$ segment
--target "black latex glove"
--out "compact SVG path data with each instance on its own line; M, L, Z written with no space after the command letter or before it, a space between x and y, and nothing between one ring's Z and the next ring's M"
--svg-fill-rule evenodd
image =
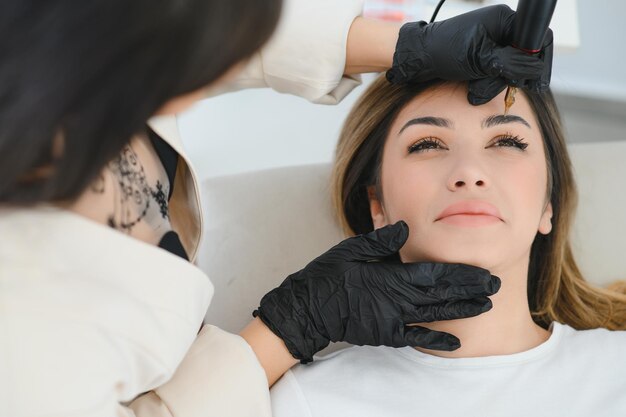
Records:
M407 23L401 28L393 60L393 67L387 73L387 79L394 84L404 84L414 82L423 82L435 79L456 80L469 80L468 102L475 105L486 103L501 92L508 85L528 88L535 92L544 91L549 87L552 64L553 34L549 29L545 39L542 51L536 55L530 55L511 46L511 42L515 12L505 5L498 5L479 9L445 20L429 24L423 21Z
M262 298L259 309L254 312L270 329L284 341L292 356L304 363L310 362L314 354L326 347L330 342L344 341L357 345L384 345L394 347L414 346L449 351L460 347L459 339L448 333L438 332L417 326L407 328L406 324L473 317L491 309L492 305L488 297L500 289L500 279L483 269L460 264L408 263L376 261L396 253L403 246L408 237L408 226L403 221L393 225L345 240L311 262L302 270L287 277L283 283Z

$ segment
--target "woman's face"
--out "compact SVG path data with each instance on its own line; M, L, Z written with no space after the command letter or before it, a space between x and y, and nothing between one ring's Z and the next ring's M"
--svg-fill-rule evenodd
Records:
M415 98L401 111L392 125L384 147L381 172L382 201L378 200L370 187L370 207L375 228L404 219L409 226L411 236L399 254L404 262L429 261L467 263L495 271L522 262L528 264L531 245L537 232L550 233L552 209L547 199L547 169L543 143L538 124L526 98L522 93L517 93L517 100L508 115L504 115L504 92L485 105L473 106L468 103L466 86L460 84L446 84L429 90Z

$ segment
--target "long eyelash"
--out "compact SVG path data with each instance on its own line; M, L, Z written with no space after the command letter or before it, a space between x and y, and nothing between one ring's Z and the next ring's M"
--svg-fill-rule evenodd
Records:
M498 137L496 143L493 145L502 147L511 146L516 147L523 151L528 147L528 143L526 143L523 139L518 136L506 133L505 135Z
M408 148L408 153L427 151L441 148L445 149L445 145L438 139L434 137L426 137L419 140L413 144Z

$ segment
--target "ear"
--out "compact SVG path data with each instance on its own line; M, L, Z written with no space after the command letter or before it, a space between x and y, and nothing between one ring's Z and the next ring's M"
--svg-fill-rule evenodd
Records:
M550 233L552 229L552 225L553 209L551 203L548 203L541 217L538 229L538 232L544 235L546 235Z
M386 218L383 205L378 196L376 190L376 186L370 186L367 188L368 192L368 197L370 209L370 212L374 228L378 229L385 226L389 224Z

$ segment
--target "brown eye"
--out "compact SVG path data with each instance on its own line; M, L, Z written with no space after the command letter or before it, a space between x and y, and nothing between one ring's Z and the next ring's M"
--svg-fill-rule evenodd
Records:
M518 136L508 135L509 134L496 138L495 143L491 146L500 147L512 147L517 148L523 151L529 146L523 139Z
M439 139L432 137L428 137L419 140L413 144L408 148L408 152L411 153L425 152L426 151L441 149L447 149L443 143Z

